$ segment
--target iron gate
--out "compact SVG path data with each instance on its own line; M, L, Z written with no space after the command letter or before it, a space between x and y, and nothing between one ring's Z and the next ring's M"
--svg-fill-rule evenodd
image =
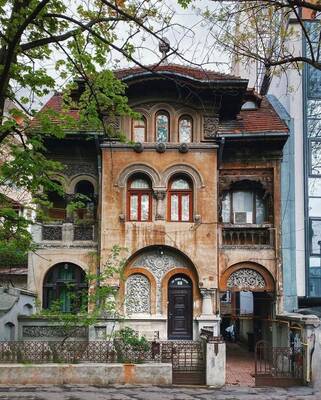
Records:
M161 343L161 362L168 362L172 363L173 379L173 384L205 385L206 381L205 366L205 362L204 343L200 341L169 341Z
M304 351L302 347L298 348L288 347L272 347L267 341L258 341L255 347L255 386L281 386L285 387L290 386L303 385L303 375L304 355Z

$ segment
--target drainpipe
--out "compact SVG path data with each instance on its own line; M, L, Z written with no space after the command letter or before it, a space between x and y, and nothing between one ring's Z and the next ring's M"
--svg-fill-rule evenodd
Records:
M97 158L98 186L98 193L97 216L97 250L98 262L96 268L96 274L99 275L100 273L100 266L101 244L101 226L102 204L102 198L101 200L102 194L102 161L100 145L99 140L97 134L95 137L95 142L97 154Z

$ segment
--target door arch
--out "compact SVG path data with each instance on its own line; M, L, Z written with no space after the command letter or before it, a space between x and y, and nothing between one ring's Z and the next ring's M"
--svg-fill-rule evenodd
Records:
M184 274L178 274L173 276L172 276L168 283L168 340L193 340L193 285L191 279Z

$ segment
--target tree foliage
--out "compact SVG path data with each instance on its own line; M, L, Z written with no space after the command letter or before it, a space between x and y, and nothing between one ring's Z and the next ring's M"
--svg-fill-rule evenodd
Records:
M78 0L74 2L67 0L0 0L0 222L0 245L11 251L13 243L17 243L19 251L27 252L32 242L28 229L41 205L49 206L45 193L53 190L61 192L62 188L58 183L51 180L52 175L63 168L62 164L47 159L45 144L47 138L63 138L67 130L80 131L86 130L101 131L106 135L112 135L110 127L105 122L106 116L114 114L123 115L134 115L127 104L124 85L116 79L111 70L111 54L117 52L123 57L141 65L135 57L135 38L142 31L159 39L162 31L154 32L153 25L162 21L164 27L168 25L168 19L161 9L161 3L155 0L138 0L120 1L94 0L89 2ZM54 90L61 89L58 84L69 82L64 89L64 112L59 114L52 110L46 109L37 116L37 127L33 121L36 99L46 96ZM68 110L76 106L70 96L73 89L72 78L81 79L83 91L77 105L79 111L77 120L70 117ZM25 211L23 215L17 211L17 204L23 207Z
M308 1L296 0L241 0L237 1L227 0L223 1L217 0L212 0L211 5L204 9L197 1L193 4L203 16L210 30L208 46L225 52L230 55L234 63L239 63L243 65L258 63L262 78L260 85L262 95L267 92L273 74L286 73L289 68L301 69L303 62L321 70L320 42L321 34L321 2L313 0ZM192 2L189 0L177 0L184 8ZM308 50L305 54L302 50L302 38L306 41ZM313 29L307 27L306 21L313 21Z

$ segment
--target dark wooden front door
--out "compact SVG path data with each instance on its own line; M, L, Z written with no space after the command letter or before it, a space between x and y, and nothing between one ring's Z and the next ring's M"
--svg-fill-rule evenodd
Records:
M192 282L185 276L179 275L174 277L169 281L168 294L168 340L192 340L192 321L193 309L192 286Z

